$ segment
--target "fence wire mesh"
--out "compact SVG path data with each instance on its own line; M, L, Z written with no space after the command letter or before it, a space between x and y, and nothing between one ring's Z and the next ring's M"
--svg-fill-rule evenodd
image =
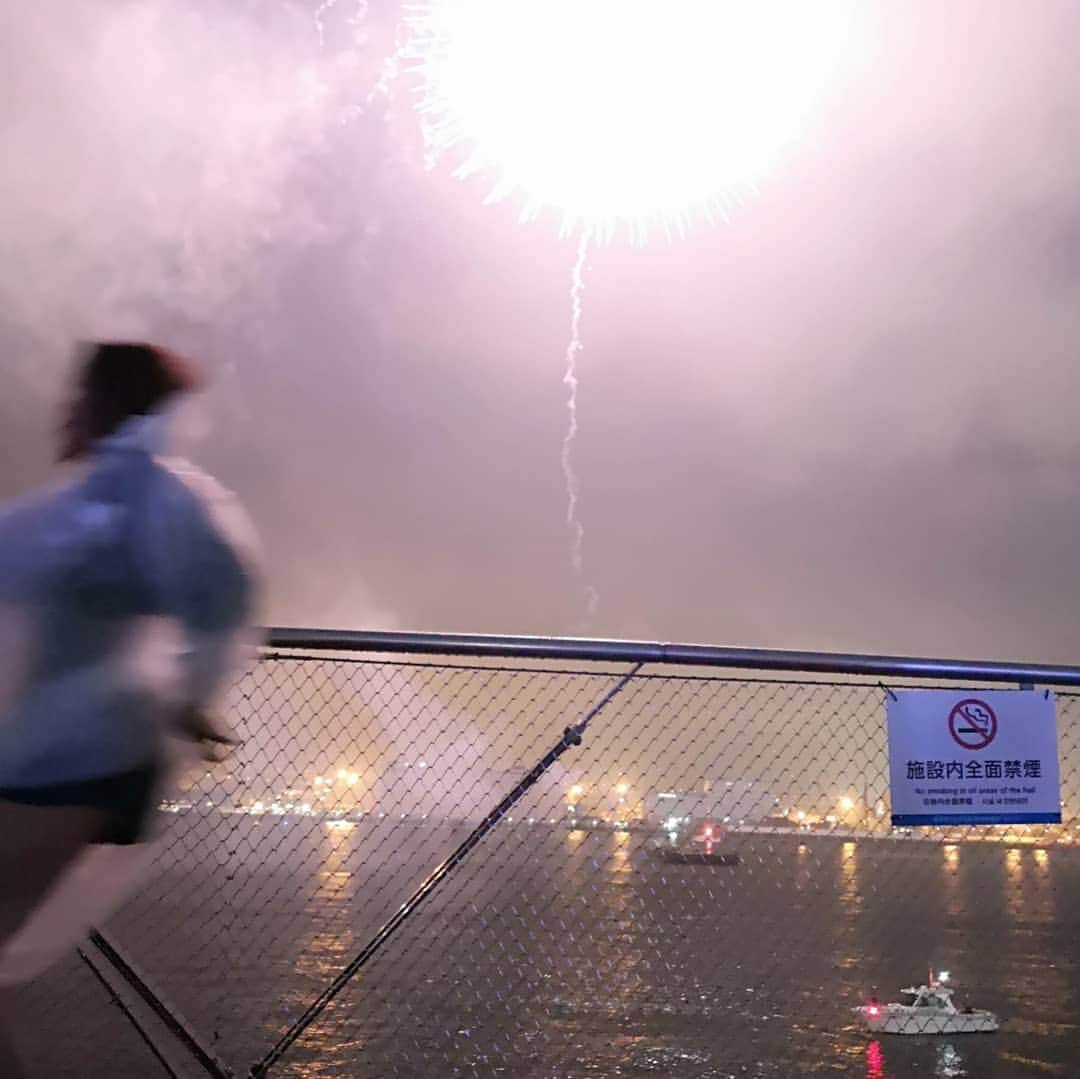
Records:
M1073 1074L1079 1067L1080 849L1075 695L1058 695L1063 825L895 830L889 824L884 687L856 680L819 681L645 668L591 725L582 744L566 753L275 1064L270 1074L294 1077L524 1076L538 1079L603 1076L772 1077L824 1073L855 1076ZM505 664L299 654L265 658L236 688L232 702L243 745L167 805L168 824L152 877L108 929L238 1076L260 1060L425 877L611 687L626 666ZM997 1013L1004 1023L994 1038L868 1035L853 1008L926 980L927 967L952 970L962 1000Z

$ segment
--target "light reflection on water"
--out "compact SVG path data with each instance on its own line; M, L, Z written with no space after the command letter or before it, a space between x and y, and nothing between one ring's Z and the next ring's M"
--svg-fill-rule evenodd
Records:
M863 900L858 877L858 848L855 842L848 841L843 843L839 850L839 895L842 911L835 942L838 966L847 970L856 970L860 962L860 950L856 932L857 923L863 907Z
M841 872L841 895L846 909L849 916L856 916L862 911L863 903L863 898L857 875L858 868L857 845L853 842L845 842L841 848L840 866Z
M329 821L321 829L321 861L316 872L316 885L308 905L315 931L311 933L296 965L296 973L300 976L321 979L332 978L346 961L354 943L348 912L348 904L354 890L353 874L348 864L353 847L351 834L356 826L350 821Z
M935 1063L935 1079L955 1079L967 1075L961 1055L953 1045L946 1043L938 1047Z
M631 842L633 838L629 832L617 831L606 837L609 874L613 889L610 904L611 918L612 946L605 957L607 968L612 976L607 980L608 990L607 1004L611 1014L620 1014L638 1000L648 995L649 986L641 968L642 953L635 916L636 896L633 886L634 867L631 860Z
M935 1046L933 1079L961 1079L969 1074L964 1065L964 1058L954 1045L948 1042ZM866 1050L866 1079L900 1079L907 1073L895 1067L890 1071L886 1066L886 1056L881 1042L875 1040L868 1044Z
M1053 918L1054 893L1049 879L1050 867L1050 856L1048 851L1041 849L1023 851L1017 848L1008 848L1005 853L1007 909L1012 917L1038 922L1049 921Z
M866 1079L885 1079L886 1075L884 1064L884 1058L880 1042L874 1040L868 1044L866 1052Z
M1008 911L1011 916L1016 917L1021 914L1025 897L1023 890L1023 875L1022 852L1017 848L1008 848L1004 853L1004 857L1006 873L1006 898Z
M947 844L942 847L943 855L943 889L946 913L951 917L957 918L962 916L962 902L960 893L959 878L960 848L955 844Z
M618 831L613 834L613 847L611 863L611 872L614 877L625 875L631 873L630 854L630 844L631 836L629 832Z

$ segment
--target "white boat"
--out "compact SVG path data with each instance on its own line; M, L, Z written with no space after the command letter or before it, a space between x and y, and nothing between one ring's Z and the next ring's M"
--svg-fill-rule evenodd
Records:
M853 1010L860 1015L870 1032L882 1033L920 1035L987 1033L997 1031L1000 1026L997 1016L989 1011L970 1008L958 1009L952 1000L953 990L947 985L948 973L943 971L936 979L931 970L928 984L901 990L904 1002L881 1003L873 998L866 1004Z

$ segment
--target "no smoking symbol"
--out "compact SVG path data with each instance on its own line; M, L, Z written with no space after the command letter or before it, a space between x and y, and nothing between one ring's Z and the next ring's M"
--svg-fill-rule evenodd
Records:
M997 732L997 718L992 708L983 701L976 699L965 699L955 705L949 714L949 728L952 738L962 747L971 750L983 749L992 742Z

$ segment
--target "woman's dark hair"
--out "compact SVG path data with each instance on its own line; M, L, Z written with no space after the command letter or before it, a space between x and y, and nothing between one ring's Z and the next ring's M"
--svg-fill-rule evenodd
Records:
M149 414L159 410L176 394L197 388L203 381L203 376L193 362L159 346L138 342L95 342L84 345L79 382L89 412L90 436L98 439L111 433L130 416Z

